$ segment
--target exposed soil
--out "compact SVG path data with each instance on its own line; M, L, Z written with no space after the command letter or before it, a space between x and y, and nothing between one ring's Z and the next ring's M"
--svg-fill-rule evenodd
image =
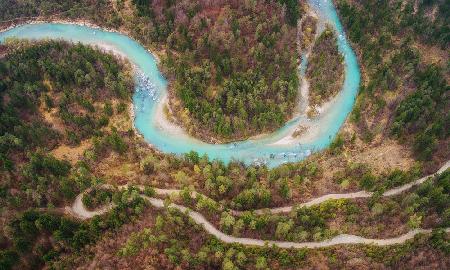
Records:
M73 165L79 161L83 156L85 151L91 147L92 147L91 139L87 139L80 142L81 143L77 146L72 146L63 144L52 150L51 153L54 156L58 159L64 159L68 161Z

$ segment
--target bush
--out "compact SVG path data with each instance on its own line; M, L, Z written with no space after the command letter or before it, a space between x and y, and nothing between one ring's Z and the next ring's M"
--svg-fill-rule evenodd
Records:
M96 187L85 193L82 199L83 204L90 210L92 210L108 204L112 201L113 191L99 187Z
M0 269L3 270L7 270L12 269L15 264L19 262L19 254L13 250L9 249L1 251L0 252Z
M243 208L248 209L259 207L268 207L272 199L270 190L262 186L256 186L256 187L249 189L244 190L235 197L233 201L234 201L239 208Z
M442 251L446 254L450 254L450 243L448 239L447 238L447 234L444 229L433 230L430 240L431 244L433 247L438 249Z

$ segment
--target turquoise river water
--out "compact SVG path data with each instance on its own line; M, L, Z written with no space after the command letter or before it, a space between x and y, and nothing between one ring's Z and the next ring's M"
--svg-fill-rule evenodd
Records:
M136 82L136 87L133 99L135 118L134 125L146 141L161 151L169 153L181 154L194 150L201 154L206 154L213 159L219 159L225 162L235 159L248 163L266 163L270 168L286 162L292 162L302 160L313 152L326 148L332 141L352 109L358 90L360 79L360 72L355 54L346 39L344 31L331 0L309 0L310 7L316 12L320 21L330 24L336 31L338 35L338 49L344 55L345 69L345 80L341 91L319 117L311 120L301 114L297 115L276 132L244 141L225 144L209 144L198 140L188 135L179 128L168 128L160 124L161 112L161 102L167 97L167 82L158 69L155 57L134 40L122 34L73 24L45 23L25 24L0 33L0 43L10 37L33 39L60 39L92 45L99 45L108 47L124 56L137 67ZM290 134L300 125L308 127L308 131L303 135L293 139ZM304 71L307 61L302 61L299 71Z

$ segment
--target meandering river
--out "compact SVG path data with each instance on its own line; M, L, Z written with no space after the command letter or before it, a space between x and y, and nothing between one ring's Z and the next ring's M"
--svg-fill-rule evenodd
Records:
M201 154L206 154L213 159L219 159L225 162L235 159L248 163L265 163L272 168L282 163L302 160L313 152L326 148L332 141L352 109L358 90L360 79L360 72L356 57L346 38L334 6L331 0L309 0L310 7L318 16L320 21L328 23L336 30L338 37L338 49L344 55L345 69L345 78L342 90L329 104L317 118L310 120L304 115L297 115L276 132L244 141L225 144L209 144L196 139L185 133L180 127L167 125L162 119L161 108L162 103L167 97L167 81L158 69L156 58L137 42L122 34L74 24L48 23L25 24L0 33L0 42L4 42L6 38L13 37L31 39L60 39L92 45L97 45L109 48L125 57L137 67L136 82L136 87L133 99L135 118L134 125L147 142L163 152L179 154L194 150ZM307 132L298 137L294 138L290 135L300 125L308 128Z

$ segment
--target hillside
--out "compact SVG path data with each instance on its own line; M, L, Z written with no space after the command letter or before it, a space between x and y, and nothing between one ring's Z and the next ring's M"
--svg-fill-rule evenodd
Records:
M448 1L334 0L336 12L357 59L361 80L353 108L335 136L331 136L324 150L309 152L302 160L271 166L270 161L294 154L314 136L307 127L292 127L298 134L295 143L286 145L274 144L290 126L290 118L304 117L311 128L326 116L326 107L343 105L336 102L345 87L347 56L338 47L339 33L331 23L321 21L320 10L308 1L273 0L223 1L121 0L29 1L8 0L0 2L0 30L15 30L14 25L40 20L84 24L74 35L88 34L106 40L89 45L65 40L21 40L22 27L16 37L0 42L0 269L390 269L446 269L450 262L450 209L449 34ZM168 104L163 104L165 116L190 137L171 137L173 133L162 133L190 150L178 155L157 147L158 136L148 139L135 124L141 100L136 100L135 91L143 91L141 81L157 78L145 74L123 52L136 53L128 48L137 48L139 55L154 53L157 68L167 79ZM244 163L238 155L229 161L198 153L211 146L218 154L230 151L240 154L254 146L270 163ZM46 33L63 32L64 24L32 25ZM112 46L114 37L122 41L126 36L133 38L125 49ZM265 154L265 142L273 143L283 154ZM298 112L305 99L314 112ZM302 61L307 56L304 76L300 70ZM162 100L149 97L151 107ZM103 32L92 25L115 31Z

